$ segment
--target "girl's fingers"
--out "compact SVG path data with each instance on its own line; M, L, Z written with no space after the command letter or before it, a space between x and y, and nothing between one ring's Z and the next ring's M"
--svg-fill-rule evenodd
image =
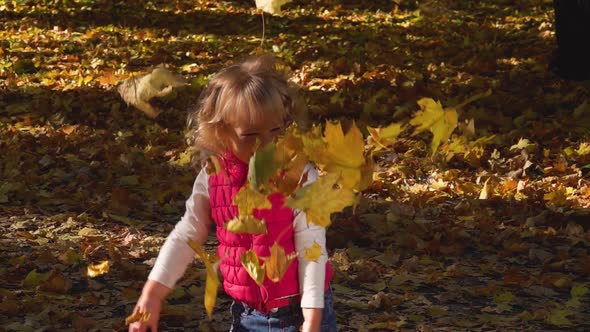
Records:
M141 325L137 323L133 323L129 325L129 332L142 332L140 328L141 326Z

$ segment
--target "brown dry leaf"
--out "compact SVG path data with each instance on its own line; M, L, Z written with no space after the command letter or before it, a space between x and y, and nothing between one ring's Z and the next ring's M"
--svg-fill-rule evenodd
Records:
M57 293L64 294L68 292L72 287L72 281L60 272L55 269L51 274L47 280L40 285L40 289L44 291Z

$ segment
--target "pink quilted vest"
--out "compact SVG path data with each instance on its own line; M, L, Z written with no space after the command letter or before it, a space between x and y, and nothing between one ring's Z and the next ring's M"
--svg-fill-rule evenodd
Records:
M284 195L277 193L267 196L273 208L267 209L254 210L253 214L256 218L266 220L267 234L236 234L229 231L225 228L225 223L238 215L237 206L232 204L233 199L245 182L248 174L248 165L229 152L219 158L222 170L218 174L209 176L209 189L210 203L213 219L216 225L216 234L219 242L218 249L218 254L220 258L220 271L223 277L224 290L236 301L244 303L262 312L268 313L270 309L289 305L289 297L299 294L298 271L298 264L297 259L293 260L283 278L276 283L265 277L263 286L258 286L241 264L240 255L248 250L253 249L259 257L270 257L270 247L276 242L285 249L285 253L289 254L295 251L293 228L294 212L284 205ZM326 288L333 275L330 264L327 264L326 279Z

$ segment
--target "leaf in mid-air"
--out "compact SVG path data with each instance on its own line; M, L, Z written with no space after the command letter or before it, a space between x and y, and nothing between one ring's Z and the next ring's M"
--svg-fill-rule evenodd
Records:
M269 143L261 149L255 152L249 160L249 164L248 179L251 189L255 191L259 189L267 180L278 172L280 166L276 156L276 143Z
M301 184L303 170L309 161L308 157L303 151L303 144L301 135L296 127L292 125L286 130L286 134L277 141L276 148L276 155L275 157L280 166L280 174L274 179L273 183L275 187L274 190L282 193L287 196L290 196Z
M366 127L373 140L376 145L376 150L384 149L391 145L395 142L395 138L402 132L402 128L403 124L401 123L392 123L386 127L380 128Z
M98 264L92 265L88 265L87 269L87 273L88 277L96 277L109 272L109 267L110 265L108 260L106 260Z
M364 152L365 143L362 135L359 129L354 123L345 135L344 133L341 124L327 122L323 137L322 137L313 132L303 138L304 149L310 157L310 159L318 164L326 171L341 174L343 179L340 184L344 187L358 190L362 190L361 184L361 180L365 171L363 167L367 164Z
M253 190L248 185L244 185L236 195L233 200L233 204L237 205L239 214L241 216L245 216L252 215L252 211L255 209L267 209L272 207L271 203L268 200L266 195L262 194L257 191Z
M267 232L267 229L264 220L260 220L250 215L244 216L240 215L226 223L226 228L231 232L238 234L263 234Z
M323 252L322 248L318 243L314 241L314 244L309 248L305 248L305 257L307 260L317 262L317 261L321 256Z
M216 270L217 258L212 257L204 250L200 244L194 241L189 241L188 244L195 252L200 258L203 262L206 268L206 272L207 276L206 280L205 291L204 303L206 311L209 317L211 317L213 309L215 305L217 295L217 291L220 283L218 275Z
M309 221L321 226L326 227L330 224L330 215L335 212L340 212L346 207L354 204L356 197L352 189L337 186L340 176L339 174L330 173L321 177L315 182L298 190L294 197L289 197L286 203L288 207L299 209L305 212Z
M415 126L413 136L418 134L428 129L434 135L431 144L431 153L434 154L437 150L440 144L448 140L458 124L458 115L456 110L451 108L451 109L444 110L441 104L430 98L423 98L418 101L418 103L421 109L410 121L410 125Z
M287 255L283 247L279 246L276 241L270 248L270 257L263 257L264 263L264 268L266 272L267 277L274 282L277 282L282 279L284 275L287 271L290 264L297 255L295 252Z
M511 146L510 148L511 152L513 150L519 150L533 148L536 146L533 142L532 144L528 139L524 138L520 138L517 144Z
M240 259L242 264L248 273L252 278L258 285L262 285L264 281L265 274L264 267L261 267L260 263L259 258L253 250L249 250L243 253L242 252Z

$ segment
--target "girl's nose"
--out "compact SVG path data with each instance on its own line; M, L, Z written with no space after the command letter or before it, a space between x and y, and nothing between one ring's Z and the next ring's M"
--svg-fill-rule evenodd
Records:
M261 140L261 147L263 147L265 146L273 140L273 136L272 133L267 133L263 135L262 134L260 138Z

